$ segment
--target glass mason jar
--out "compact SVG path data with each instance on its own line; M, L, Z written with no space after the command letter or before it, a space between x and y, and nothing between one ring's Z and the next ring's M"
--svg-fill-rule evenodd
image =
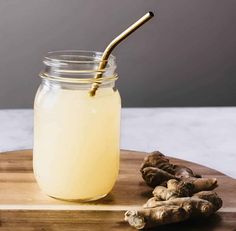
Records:
M95 200L103 197L110 192L117 178L119 169L119 160L120 118L121 102L119 92L114 88L117 78L115 57L111 55L107 63L106 68L99 72L98 67L103 53L90 51L57 51L48 53L44 60L45 68L40 74L42 81L35 98L34 107L34 135L33 166L36 179L41 189L50 196L61 199L70 200L79 200L84 201ZM94 96L88 95L91 88L94 83L99 83L99 86ZM93 78L99 73L102 73L102 77L98 79Z

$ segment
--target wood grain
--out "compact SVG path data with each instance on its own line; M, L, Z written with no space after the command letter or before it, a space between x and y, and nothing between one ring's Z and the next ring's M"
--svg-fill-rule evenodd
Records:
M140 207L151 195L151 190L143 181L139 173L139 167L146 153L130 151L121 151L121 164L120 175L114 188L108 196L98 201L87 203L81 203L61 201L49 197L40 191L35 181L32 171L32 150L19 151L4 153L0 153L0 230L93 230L134 230L123 221L124 213L126 210ZM205 230L236 230L236 180L224 175L217 171L189 162L172 158L175 163L183 164L187 165L199 174L210 177L217 177L220 185L216 190L223 199L224 203L223 207L219 212L208 219L200 222L196 222L192 221L158 228L158 230Z

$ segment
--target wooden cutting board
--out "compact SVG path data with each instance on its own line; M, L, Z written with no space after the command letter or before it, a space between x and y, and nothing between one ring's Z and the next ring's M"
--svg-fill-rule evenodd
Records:
M120 175L114 188L108 196L98 201L87 203L81 203L61 201L48 197L41 192L36 183L32 171L32 150L24 150L22 151L7 152L0 154L0 230L25 230L23 231L38 230L135 230L123 221L124 213L126 210L140 207L151 195L151 188L146 186L140 175L139 170L140 165L146 153L131 151L121 151L121 164ZM158 228L158 230L189 230L187 231L203 230L236 230L236 180L233 179L215 170L182 160L171 158L175 163L187 165L196 172L207 177L214 177L218 178L220 187L216 189L219 195L223 198L224 206L218 213L203 221L192 221Z

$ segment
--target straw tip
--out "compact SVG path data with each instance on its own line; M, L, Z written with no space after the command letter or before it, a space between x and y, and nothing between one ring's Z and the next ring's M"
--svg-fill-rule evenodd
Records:
M154 17L154 13L151 11L148 12L151 17Z
M89 95L92 96L90 97L95 96L95 91L93 90L92 89L89 93Z

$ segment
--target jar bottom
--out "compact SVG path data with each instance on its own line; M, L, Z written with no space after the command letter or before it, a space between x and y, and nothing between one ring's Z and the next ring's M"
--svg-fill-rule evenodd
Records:
M49 197L59 200L67 201L72 202L76 202L80 203L94 201L101 199L107 196L107 194L105 194L94 197L82 199L69 199L61 198L53 196L47 194Z

